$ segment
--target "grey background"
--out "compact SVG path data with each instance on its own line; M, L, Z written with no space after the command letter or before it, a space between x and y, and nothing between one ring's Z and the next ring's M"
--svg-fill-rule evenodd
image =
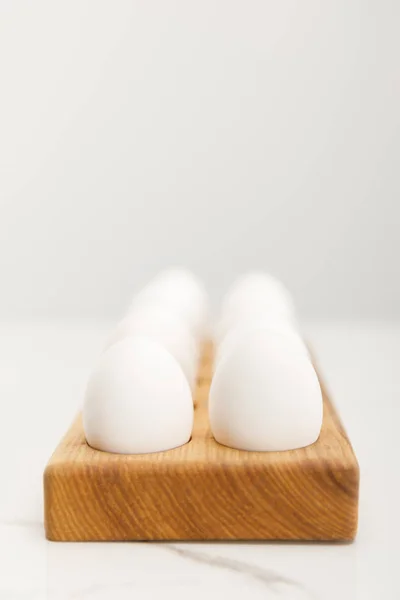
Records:
M152 0L118 1L16 2L0 0L0 316L8 318L76 317L113 318L122 312L132 292L157 270L170 263L187 265L205 279L215 301L237 273L255 266L265 268L282 278L294 293L301 313L306 317L387 318L400 316L399 243L400 70L399 3L386 1L353 2L204 0L200 2Z

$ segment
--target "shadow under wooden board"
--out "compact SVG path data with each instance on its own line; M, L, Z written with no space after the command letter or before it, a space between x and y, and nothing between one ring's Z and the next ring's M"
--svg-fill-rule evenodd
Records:
M203 355L195 398L195 414L192 438L188 444L166 452L142 455L120 455L96 451L86 444L80 415L74 422L49 461L44 474L45 526L47 538L55 541L186 540L353 540L357 531L359 472L358 464L350 442L323 387L324 415L321 435L316 443L305 448L283 452L247 452L224 447L213 439L208 420L207 401L212 372L212 346L207 344Z

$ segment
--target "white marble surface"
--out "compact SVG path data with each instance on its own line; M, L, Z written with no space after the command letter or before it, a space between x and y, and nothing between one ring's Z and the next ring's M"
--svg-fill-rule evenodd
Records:
M47 459L71 421L79 404L90 367L104 340L110 324L66 323L6 324L0 325L0 465L1 469L0 520L0 599L112 600L163 598L185 599L210 598L272 598L340 600L400 599L400 588L398 572L399 484L400 324L310 323L305 330L315 349L333 397L340 411L358 456L361 467L360 521L358 539L352 544L226 543L159 543L62 544L46 542L42 522L42 472Z

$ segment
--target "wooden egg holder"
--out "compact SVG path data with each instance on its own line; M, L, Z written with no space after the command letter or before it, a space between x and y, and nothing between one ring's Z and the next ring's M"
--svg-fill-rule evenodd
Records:
M207 344L203 355L195 398L195 417L192 437L188 444L166 452L141 455L119 455L96 451L86 444L80 415L74 422L49 461L44 474L45 526L47 539L60 541L119 540L352 540L356 534L358 509L359 467L351 445L324 388L324 416L321 434L317 442L305 448L283 452L245 452L219 445L212 437L208 419L207 403L212 371L212 346Z

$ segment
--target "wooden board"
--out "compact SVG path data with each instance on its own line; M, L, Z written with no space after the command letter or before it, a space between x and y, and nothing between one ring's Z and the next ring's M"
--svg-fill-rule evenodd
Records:
M200 369L195 400L195 415L192 439L184 446L162 453L129 456L106 453L94 450L86 444L80 415L75 421L49 461L44 474L45 528L48 539L61 541L116 540L352 540L356 534L358 507L359 468L351 445L324 389L324 415L322 431L319 440L311 446L298 450L283 452L245 452L221 446L213 439L208 422L207 401L212 369L212 348L207 346Z

